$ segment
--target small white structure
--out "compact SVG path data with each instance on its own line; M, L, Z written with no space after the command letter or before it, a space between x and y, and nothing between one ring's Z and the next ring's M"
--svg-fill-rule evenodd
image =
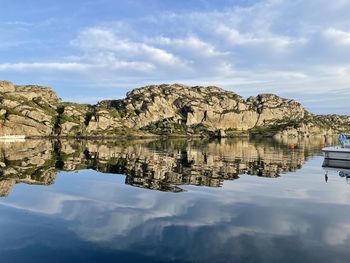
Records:
M3 135L1 136L0 137L0 142L21 142L25 141L26 136L24 135Z

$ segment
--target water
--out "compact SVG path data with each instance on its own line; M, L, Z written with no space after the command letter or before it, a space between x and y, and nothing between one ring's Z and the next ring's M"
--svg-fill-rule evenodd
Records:
M0 143L1 158L0 207L0 262L263 262L348 262L350 234L350 184L335 170L329 171L327 183L322 165L321 147L325 142L319 139L311 141L278 142L270 140L224 140L218 141L194 140L87 141L65 141L31 140L15 143Z

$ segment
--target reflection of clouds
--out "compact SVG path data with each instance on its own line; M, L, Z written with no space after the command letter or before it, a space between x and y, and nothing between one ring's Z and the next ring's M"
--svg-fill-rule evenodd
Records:
M34 192L29 192L25 199L16 200L16 198L9 198L8 200L0 199L0 205L14 208L16 209L25 210L29 212L40 213L50 215L57 214L61 213L65 202L70 201L75 202L83 200L81 197L72 195L62 194L53 193L48 191L40 192L38 194Z
M81 222L71 228L79 235L86 240L99 241L114 248L132 250L136 244L145 243L156 247L163 243L167 244L167 249L186 249L189 255L191 249L172 241L174 235L173 231L181 233L181 240L188 239L187 246L194 242L201 242L200 238L204 238L206 243L219 251L233 242L249 236L250 242L254 242L255 237L260 237L266 244L258 249L275 249L278 244L268 242L283 235L287 239L294 237L306 245L311 239L315 242L325 242L325 245L334 244L338 234L332 230L337 228L337 224L341 225L344 218L350 218L346 214L338 217L327 213L329 205L321 202L317 203L307 200L288 198L270 198L271 192L267 196L260 194L248 193L243 198L234 194L225 188L210 194L196 195L187 194L178 199L176 195L165 195L157 198L152 209L144 210L127 209L115 210L110 214L105 214L108 218L103 225L95 225L92 232L92 225ZM323 226L324 222L318 222L318 216L334 223ZM347 236L340 235L339 244L344 244ZM320 238L321 236L328 237L329 233L334 233L331 240ZM209 257L218 252L212 251L203 253ZM200 256L200 250L193 250L194 256ZM154 200L155 192L150 192L149 198ZM161 249L151 253L165 252ZM170 203L172 208L168 210Z
M323 234L323 238L326 243L330 245L339 245L343 244L348 243L350 236L350 224L337 224L339 225L335 225L331 228L326 228Z
M134 206L129 208L125 206L121 207L116 204L112 209L108 203L104 204L100 202L90 203L86 206L85 202L80 202L73 204L68 202L65 205L67 213L78 215L74 218L75 224L71 229L87 240L94 241L107 241L112 239L117 236L127 236L129 232L141 225L156 220L162 220L174 217L178 214L182 214L191 204L191 202L186 203L187 200L176 199L172 203L164 202L156 202L153 207L143 208ZM152 202L153 197L151 195L149 199ZM97 215L91 218L91 214ZM66 217L65 213L61 216Z
M163 255L168 259L198 259L216 260L215 257L232 258L239 257L248 253L263 253L279 249L287 251L291 245L297 248L308 247L315 242L319 247L346 246L350 232L350 211L346 202L350 197L350 188L336 177L327 184L323 182L321 166L317 169L307 163L301 172L286 175L277 180L246 176L233 182L225 182L222 188L207 188L186 186L187 192L175 194L129 187L123 184L123 177L99 174L92 171L82 171L79 175L64 173L59 176L55 185L50 187L42 186L29 186L19 185L8 199L1 199L1 205L64 219L67 223L67 227L81 239L112 248L134 251L150 254ZM315 253L312 247L302 253Z

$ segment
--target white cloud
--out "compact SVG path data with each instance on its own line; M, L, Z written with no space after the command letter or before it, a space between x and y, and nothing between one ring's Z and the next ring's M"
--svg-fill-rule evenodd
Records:
M53 62L36 62L30 63L20 62L18 63L4 63L0 64L0 71L16 71L37 70L55 70L72 71L76 72L77 71L84 71L88 69L91 65L84 64L72 62L67 63Z
M73 79L72 83L77 83L82 80L71 76L70 72L77 73L83 72L89 80L89 85L98 86L102 81L106 86L133 87L151 83L174 82L196 83L198 85L212 84L231 88L240 93L251 94L275 91L279 94L294 91L304 95L312 91L317 96L316 91L324 93L330 92L335 88L342 90L349 89L349 72L347 64L350 59L350 52L347 48L350 43L350 31L344 29L350 28L350 2L345 0L318 0L302 1L266 0L243 6L227 6L223 8L178 12L159 12L155 9L152 16L122 17L117 21L99 21L78 32L76 36L66 42L67 46L62 49L65 58L50 57L46 55L28 58L10 63L2 60L0 71L7 73L13 71L15 78L21 73L30 72L29 82L36 82L42 76L41 72L50 70L53 78L56 71L64 73ZM36 46L27 39L9 39L0 44L0 48L6 50L31 46ZM47 46L43 44L44 54L49 54ZM61 81L62 74L57 74L57 84ZM14 20L13 27L18 23Z
M152 46L146 44L141 42L137 42L127 39L119 38L117 34L110 29L94 28L89 28L80 33L76 39L71 42L73 46L80 48L84 50L90 54L97 51L100 52L107 52L105 51L114 52L115 56L130 58L136 57L137 59L141 58L152 63L171 66L186 66L186 63L180 59L169 52L165 50Z
M301 45L307 43L307 40L304 38L293 38L285 36L275 35L268 33L261 36L255 33L250 32L242 34L237 29L231 28L225 25L221 25L216 29L216 33L232 45L264 45L269 46L273 48L284 49L289 47L293 45Z
M333 28L327 28L323 33L324 36L335 43L335 44L346 45L350 45L350 32L348 32L340 30Z
M39 62L27 63L23 62L15 63L4 63L0 64L0 71L52 71L54 70L72 72L87 72L91 70L102 69L107 69L111 70L120 69L132 69L136 71L144 71L148 70L153 69L153 66L149 64L141 62L119 61L111 59L106 59L105 63L101 64L90 64L71 62Z
M12 26L33 26L33 24L31 23L26 22L22 21L18 21L14 20L15 21L10 21L0 22L0 26L2 23L3 25Z
M174 48L181 51L189 51L203 57L213 57L218 56L227 55L230 53L228 52L222 52L218 51L216 47L212 44L204 41L198 37L194 35L190 35L184 38L171 38L162 36L155 38L147 40L149 41L158 44Z

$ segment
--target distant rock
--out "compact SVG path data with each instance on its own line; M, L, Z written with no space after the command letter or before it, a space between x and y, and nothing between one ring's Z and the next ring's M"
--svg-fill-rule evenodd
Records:
M51 88L31 85L25 86L16 86L8 81L0 81L0 135L9 134L23 134L29 136L82 136L93 137L142 136L161 135L184 136L209 136L222 137L254 135L259 136L292 137L306 137L317 134L322 135L330 135L350 131L350 117L335 115L315 115L305 110L300 103L271 94L262 94L255 97L250 97L246 100L237 94L214 86L204 87L199 86L191 87L179 84L173 84L151 85L128 92L125 99L102 101L95 105L80 104L67 102L62 102Z

